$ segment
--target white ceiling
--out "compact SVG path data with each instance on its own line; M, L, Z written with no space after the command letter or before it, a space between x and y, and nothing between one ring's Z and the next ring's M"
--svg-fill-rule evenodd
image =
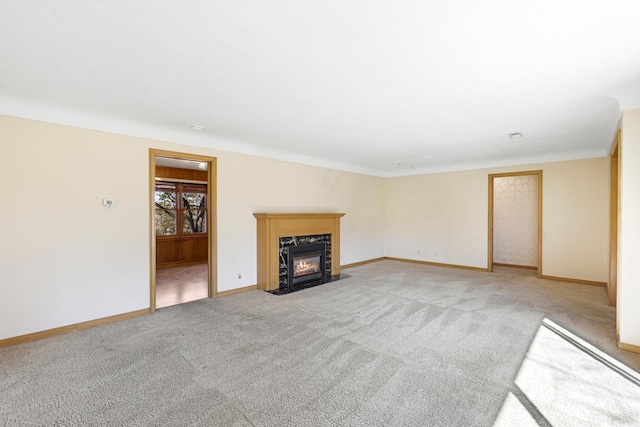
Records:
M207 163L198 161L178 159L174 158L160 157L156 157L155 162L156 166L162 166L183 169L196 170L200 170L207 171ZM204 167L200 167L201 164Z
M352 0L348 1L168 0L63 0L54 2L0 0L0 113L354 171L384 176L605 156L622 109L640 108L640 3L636 0L579 1L447 0ZM508 139L509 132L523 132L524 138ZM201 131L191 130L193 124L205 126Z

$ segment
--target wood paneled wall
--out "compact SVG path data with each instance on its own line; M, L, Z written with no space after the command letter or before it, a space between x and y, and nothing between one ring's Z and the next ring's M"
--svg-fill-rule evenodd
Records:
M207 234L202 235L183 237L182 238L162 237L156 239L156 264L157 268L165 268L200 263L206 263L208 259ZM175 168L162 166L156 166L156 177L168 180L186 180L207 182L208 175L207 171Z
M156 166L156 177L164 179L192 180L207 182L207 178L208 176L207 171L199 170L184 169L161 166Z
M207 249L207 244L208 240L206 235L205 236L177 238L158 238L156 241L156 260L158 268L164 268L199 263L206 263L208 254Z

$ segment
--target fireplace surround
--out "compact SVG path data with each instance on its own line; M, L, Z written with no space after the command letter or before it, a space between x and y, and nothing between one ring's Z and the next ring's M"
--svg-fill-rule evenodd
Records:
M254 213L257 220L257 288L279 294L333 280L340 276L340 219L345 213ZM295 266L289 264L290 249L301 263L312 255L305 246L324 245L324 268L320 264L317 268L322 271L309 274L296 275L293 270L289 275L289 269ZM312 267L305 265L299 267L300 273L308 273ZM302 254L295 253L302 250Z

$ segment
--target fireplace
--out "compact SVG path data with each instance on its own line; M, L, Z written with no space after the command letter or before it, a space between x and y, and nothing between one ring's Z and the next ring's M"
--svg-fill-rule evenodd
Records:
M288 249L288 267L287 276L289 285L299 285L308 282L318 280L323 280L325 276L325 243L299 246L290 246Z
M262 290L281 295L320 284L338 280L344 277L340 272L340 219L345 213L254 213L257 223L257 287ZM318 254L298 253L292 256L291 268L289 262L290 247L303 247L316 244L324 244L324 259L318 260ZM299 249L292 249L294 253ZM322 250L319 255L322 259Z

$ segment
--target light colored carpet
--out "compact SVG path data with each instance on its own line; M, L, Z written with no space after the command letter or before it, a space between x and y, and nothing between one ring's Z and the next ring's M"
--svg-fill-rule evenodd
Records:
M502 408L494 427L524 426L528 425L557 426L640 426L640 375L600 351L569 332L546 319L538 331L515 380L515 386ZM552 327L545 327L552 323Z
M636 370L640 367L640 355L618 351L615 345L615 310L607 306L604 288L535 279L533 272L504 268L485 273L387 261L346 269L349 278L280 297L255 290L214 300L207 299L163 309L146 316L0 350L0 425L134 425L309 426L409 426L440 425L491 426L514 385L514 380L544 317L548 317ZM604 385L593 393L608 393Z

